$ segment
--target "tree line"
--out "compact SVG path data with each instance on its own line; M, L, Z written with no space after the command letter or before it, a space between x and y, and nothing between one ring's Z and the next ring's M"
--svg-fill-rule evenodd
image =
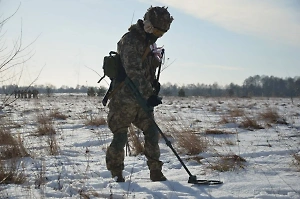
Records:
M300 77L296 77L292 78L290 77L286 78L282 78L271 76L266 76L254 75L256 76L251 76L245 79L242 85L238 85L233 83L225 86L221 86L217 83L206 85L208 84L191 84L180 86L170 83L163 85L161 90L161 94L167 96L196 96L219 97L276 97L300 97Z
M210 84L199 84L201 83L194 84L182 85L180 86L176 84L167 83L162 85L161 88L160 95L165 96L195 96L218 97L288 97L300 97L300 77L288 78L282 78L271 76L266 76L254 75L256 76L251 76L245 79L242 85L231 83L229 85L223 86L218 85L218 83ZM37 85L33 88L38 90L40 94L43 93L47 94L56 93L85 93L90 96L102 96L107 92L107 88L102 86L98 87L91 87L82 85L78 85L74 88L69 86L61 86L59 89L52 85ZM29 88L24 87L20 87L16 85L6 85L1 87L0 93L8 95L13 93L16 89L20 89L24 90Z

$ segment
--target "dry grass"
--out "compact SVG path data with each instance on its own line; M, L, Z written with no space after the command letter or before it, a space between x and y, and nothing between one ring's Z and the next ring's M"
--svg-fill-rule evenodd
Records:
M16 163L17 162L7 162L6 164L2 161L0 161L0 184L22 184L26 181L26 177L25 175L21 170L20 172L18 167Z
M25 176L22 171L21 173L19 170L19 166L17 164L17 159L21 157L24 157L29 156L23 145L22 141L19 134L17 138L14 138L10 132L6 129L2 128L0 128L0 184L12 184L10 183L18 184L22 184L25 180Z
M40 114L42 115L38 115L37 118L37 123L43 125L44 124L48 124L50 120L51 122L52 118L48 116L44 115L46 114Z
M49 134L47 142L49 146L49 151L50 155L58 155L59 153L59 146L58 146L56 138L54 134L50 135Z
M234 117L226 115L222 115L221 117L221 121L220 119L219 124L225 124L232 123L236 123L236 119Z
M25 157L29 156L29 155L26 150L21 139L20 135L16 138L13 137L11 133L7 130L0 128L0 159L3 160L11 159L16 158Z
M48 116L44 114L42 114L37 116L37 121L38 125L37 130L37 134L38 136L51 135L56 134L56 131L54 127L52 117Z
M36 135L39 136L48 136L47 139L47 143L49 147L49 154L52 155L58 155L59 153L59 147L57 143L56 136L56 132L53 119L59 117L61 117L61 114L56 111L54 111L49 114L50 115L42 114L37 116L37 121L38 125L37 127L37 131Z
M197 136L194 131L188 130L184 130L186 131L177 132L175 136L179 147L181 152L186 153L189 155L196 155L207 150L208 144L208 140L204 138Z
M55 119L64 120L65 120L69 117L66 115L61 113L57 110L53 110L55 111L51 111L49 115L51 117Z
M270 108L269 108L264 111L265 112L260 113L260 119L264 120L269 123L282 124L287 124L286 120L278 114L278 111L274 109Z
M145 153L144 152L144 148L142 142L138 136L137 135L135 128L134 128L132 124L129 128L129 138L128 138L131 144L130 147L132 147L134 152L133 151L133 155L137 155Z
M40 189L46 182L46 177L45 175L46 171L46 167L44 163L43 161L40 168L38 168L36 169L40 171L36 174L35 178L36 176L35 181L35 187L36 189Z
M221 156L219 161L215 163L210 165L209 168L215 170L222 172L230 171L234 171L245 167L245 162L247 161L243 158L237 155L227 155L225 156Z
M265 129L260 125L259 125L257 121L256 122L255 118L251 118L247 116L244 116L243 120L240 124L239 126L240 128L244 128L249 130L258 129Z
M232 117L240 117L244 115L245 113L243 112L245 111L239 108L235 107L229 110L229 115Z
M48 123L46 124L42 124L38 125L37 131L37 135L42 136L47 135L51 135L56 134L56 131L52 123Z
M187 160L190 161L188 160L193 160L199 163L200 164L202 159L205 159L201 156L191 156L186 159Z
M226 135L231 134L235 134L233 132L229 132L224 130L214 129L207 129L206 131L205 129L205 134L212 135L219 135L224 134Z
M293 164L299 172L300 170L300 154L295 153L294 155L293 153Z
M106 125L107 123L105 119L106 118L101 117L97 117L97 116L90 115L90 117L88 118L86 118L85 125L90 126L97 126Z

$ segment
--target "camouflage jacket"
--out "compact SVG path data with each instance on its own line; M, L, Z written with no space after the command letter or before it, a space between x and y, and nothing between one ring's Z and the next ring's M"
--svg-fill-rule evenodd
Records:
M121 38L117 45L118 49L117 50L121 57L122 63L127 75L135 84L144 98L144 99L148 99L154 92L152 85L153 81L155 77L156 68L159 66L159 62L152 56L150 52L146 58L142 62L142 58L146 50L154 42L149 42L146 34L143 28L143 21L138 19L138 22L130 27L128 32ZM113 95L110 104L114 101L125 102L130 102L135 101L129 89L124 85Z

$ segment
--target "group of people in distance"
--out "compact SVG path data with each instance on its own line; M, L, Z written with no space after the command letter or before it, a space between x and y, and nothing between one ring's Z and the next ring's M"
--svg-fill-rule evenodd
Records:
M30 90L26 90L26 89L24 90L15 90L14 93L15 98L38 98L39 91L36 89Z

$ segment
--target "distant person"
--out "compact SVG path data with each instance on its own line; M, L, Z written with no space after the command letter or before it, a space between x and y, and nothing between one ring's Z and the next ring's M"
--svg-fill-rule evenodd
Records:
M36 98L37 100L39 92L37 89L33 89L32 92L33 98Z
M136 24L132 25L127 33L125 33L118 43L118 52L120 55L123 66L127 75L134 83L142 95L147 101L148 106L152 107L151 115L154 117L153 108L162 103L161 98L157 96L160 89L160 85L155 76L157 68L161 61L161 52L155 54L153 50L159 51L155 43L157 39L163 36L169 29L173 19L166 7L153 7L151 6L144 15L144 19L139 19ZM142 130L145 137L144 153L147 158L147 164L150 171L150 179L153 181L165 181L166 179L161 170L163 163L159 160L160 156L160 151L158 143L159 139L159 133L156 127L140 105L139 105L126 85L124 85L114 93L110 100L108 118L108 125L113 134L113 138L111 143L107 150L106 157L106 165L112 176L117 178L116 182L125 182L122 172L124 168L124 148L128 139L127 135L129 126L133 124L137 127ZM116 79L114 85L121 84ZM150 51L150 45L152 48Z

